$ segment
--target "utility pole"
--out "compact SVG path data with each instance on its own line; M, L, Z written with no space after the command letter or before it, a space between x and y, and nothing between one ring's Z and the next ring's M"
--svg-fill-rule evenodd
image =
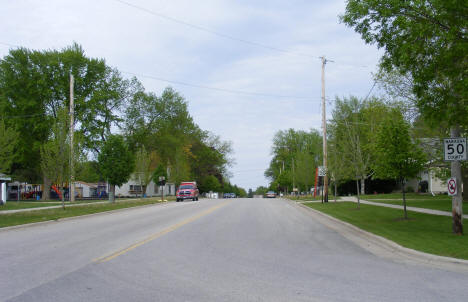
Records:
M74 174L74 78L72 74L70 72L70 110L69 108L70 116L70 175L69 194L69 198L70 202L74 202L75 200Z
M322 116L323 138L323 165L325 170L325 174L323 180L323 194L324 202L328 202L328 178L327 173L328 175L327 162L327 144L326 121L326 113L325 90L325 66L327 62L325 56L321 57L322 63L322 74L321 78L322 86Z
M295 181L295 169L294 156L292 159L292 166L293 182L293 190L295 196L296 194L295 188L296 190Z
M453 233L459 235L463 235L463 202L461 185L462 183L461 162L459 160L451 161L451 177L455 178L458 189L456 194L452 198L452 218L453 220L452 225ZM451 126L451 137L454 138L460 137L460 126Z

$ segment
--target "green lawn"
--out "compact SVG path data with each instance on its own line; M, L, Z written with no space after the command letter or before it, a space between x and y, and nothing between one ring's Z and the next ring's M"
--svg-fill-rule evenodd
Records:
M65 211L62 208L31 211L7 214L0 214L0 227L4 227L44 221L55 220L68 217L79 216L96 213L120 209L158 203L160 202L160 198L147 198L143 199L138 199L122 201L111 203L92 204L74 207L66 207Z
M438 195L434 196L425 194L410 193L406 195L407 206L431 209L452 212L452 201L450 196L446 195ZM393 193L391 194L363 195L360 197L364 200L375 202L391 204L399 205L403 205L402 194L400 193L397 194ZM468 203L464 202L464 208L468 207Z
M321 200L321 196L316 196L315 199L313 195L306 195L304 196L296 196L298 197L292 196L286 196L284 197L294 201L319 201ZM329 200L334 200L334 198L333 196L329 196Z
M433 254L464 259L468 259L468 235L458 236L452 234L452 218L448 217L412 212L408 212L409 220L402 220L403 216L403 210L387 208L376 206L361 204L361 209L357 210L356 204L349 202L323 204L319 203L307 203L306 205L312 208L323 212L329 215L352 224L360 228L393 241L405 247ZM466 218L463 225L468 226L468 221Z
M430 194L411 193L407 193L405 194L407 199L415 199L422 200L426 199L437 200L449 200L452 198L446 194L442 194L433 196ZM373 194L361 195L361 198L367 200L382 199L397 199L401 200L402 198L402 193L393 193L389 194Z
M41 201L9 201L4 205L0 205L0 211L15 210L33 208L45 207L52 206L60 206L62 205L61 201L55 200L49 200L45 201L39 200ZM72 203L65 201L65 206L76 204L80 204L100 202L106 202L109 200L103 199L99 199L97 200L79 200ZM116 199L117 202L121 202L123 200L142 200L139 198L125 198L123 199ZM175 197L169 195L169 198L165 197L166 200L175 200ZM152 198L153 199L157 199L160 197Z

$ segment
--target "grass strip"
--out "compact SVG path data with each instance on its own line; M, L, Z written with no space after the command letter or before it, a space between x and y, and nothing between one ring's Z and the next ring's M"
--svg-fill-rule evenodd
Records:
M299 202L310 201L321 201L321 196L312 197L314 196L312 195L307 195L303 196L287 196L283 197L286 198L290 200ZM334 198L333 196L329 196L329 200L333 202Z
M306 203L306 205L314 209L354 225L362 229L380 236L395 242L402 246L416 250L432 254L463 259L468 259L468 235L458 236L452 233L452 217L441 216L412 212L408 212L409 220L403 220L403 210L382 207L362 204L358 211L356 204L351 202L341 202L324 204L318 203ZM468 220L464 218L464 225L468 226Z
M56 206L61 206L63 202L56 200L48 200L44 201L40 200L41 201L9 201L5 204L0 206L0 211L17 210L24 209L45 207ZM68 201L65 201L65 206L75 205L79 204L100 203L106 203L109 201L106 199L95 199L91 200L78 200L72 203ZM137 197L135 198L130 198L116 199L116 202L120 202L130 200L143 200ZM166 200L175 200L175 197L169 195L169 199L165 197ZM149 199L157 199L161 197L152 197ZM147 197L142 199L148 199Z
M55 220L63 218L79 216L103 212L126 208L141 206L150 204L161 203L160 198L147 198L145 199L139 199L110 203L94 204L72 207L66 207L65 210L61 208L39 210L33 211L29 211L7 214L0 215L0 228L3 227L39 222Z

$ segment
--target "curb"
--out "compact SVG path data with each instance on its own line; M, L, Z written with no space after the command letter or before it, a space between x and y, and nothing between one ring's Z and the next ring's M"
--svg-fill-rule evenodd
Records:
M139 209L147 207L164 205L170 203L167 201L162 202L157 202L157 203L138 206L118 209L107 211L76 216L61 218L55 220L51 220L36 222L5 227L0 227L0 232L3 232L18 229L36 226L40 226L59 222L71 220L76 220L78 219L101 215L111 214L127 210Z
M468 273L468 260L436 255L423 252L404 247L392 241L359 228L349 223L345 222L321 212L313 209L303 204L299 204L295 203L296 207L301 208L311 215L327 227L337 232L373 254L394 261L406 264L415 264L433 268L437 268L462 273Z

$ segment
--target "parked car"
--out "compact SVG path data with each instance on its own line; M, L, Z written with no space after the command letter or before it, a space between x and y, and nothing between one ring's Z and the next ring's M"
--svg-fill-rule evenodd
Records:
M234 193L224 193L223 196L223 198L236 198L236 194Z
M176 201L183 201L186 199L192 199L193 201L197 201L199 196L199 191L197 187L197 185L195 181L191 182L182 182L179 187L176 193Z
M265 196L267 197L265 198L276 198L276 193L272 191L268 191Z

